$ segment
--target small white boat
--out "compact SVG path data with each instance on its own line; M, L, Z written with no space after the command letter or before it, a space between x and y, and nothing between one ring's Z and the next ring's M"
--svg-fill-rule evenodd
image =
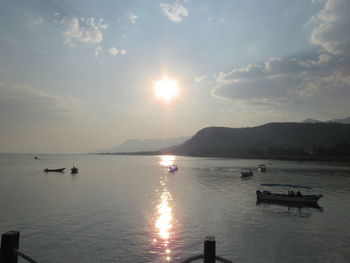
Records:
M242 178L249 177L253 176L253 172L251 170L247 169L242 169L241 172L241 176Z

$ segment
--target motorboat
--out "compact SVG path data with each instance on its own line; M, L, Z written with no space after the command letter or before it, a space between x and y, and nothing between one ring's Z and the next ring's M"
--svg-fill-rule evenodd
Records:
M52 169L46 168L43 170L46 172L64 172L65 168Z
M312 188L308 186L304 186L285 184L261 184L261 186L266 187L281 187L284 189L295 189L293 190L288 190L287 193L283 192L279 193L274 193L267 190L258 190L256 191L257 199L258 201L277 202L295 203L306 204L313 204L317 203L319 199L324 196L321 194L302 194L299 189L312 189Z
M260 164L258 167L258 171L261 172L266 172L266 165L264 164Z
M249 177L253 176L253 172L251 170L247 169L242 169L241 172L241 176L242 178Z
M170 172L174 172L178 170L178 167L175 165L171 165L168 167L169 171Z

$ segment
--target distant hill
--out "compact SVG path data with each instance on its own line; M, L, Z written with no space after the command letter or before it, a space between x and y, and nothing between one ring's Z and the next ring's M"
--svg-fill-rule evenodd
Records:
M214 156L218 157L222 156L233 157L265 157L270 158L284 156L301 156L315 154L322 149L324 154L330 154L331 149L341 144L344 149L341 151L348 151L350 157L350 124L330 123L270 123L260 126L248 128L237 128L215 127L204 128L189 140L185 142L170 152L181 155L200 156ZM339 153L332 153L333 155Z
M306 119L301 122L303 123L319 123L324 122L319 120L313 119Z
M339 119L335 119L328 121L331 122L335 122L339 123L350 124L350 117L346 117L348 118Z
M185 141L191 137L188 136L183 136L181 137L161 139L130 139L115 147L108 149L98 150L94 152L97 153L119 153L142 152L157 151L161 149L168 148L178 145L182 144Z
M322 121L314 119L307 119L301 122L304 123L319 123L326 122L324 123L331 122L347 124L350 124L350 117L346 117L348 118L335 119L324 121Z

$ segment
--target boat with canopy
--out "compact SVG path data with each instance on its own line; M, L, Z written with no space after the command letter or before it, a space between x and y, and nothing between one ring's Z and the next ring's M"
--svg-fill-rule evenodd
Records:
M317 203L319 199L324 196L321 194L303 194L299 191L304 190L309 190L313 188L309 186L294 185L290 184L261 184L262 187L280 187L285 191L280 193L274 193L270 191L266 190L257 190L256 193L258 201L273 201L291 203L296 203L313 204Z

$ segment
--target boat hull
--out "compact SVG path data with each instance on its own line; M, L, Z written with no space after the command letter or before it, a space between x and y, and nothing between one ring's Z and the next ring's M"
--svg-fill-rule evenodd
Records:
M253 172L241 172L241 177L244 178L253 176Z
M46 172L64 172L65 168L53 169L49 169L47 168L43 170Z
M293 195L283 194L273 193L265 191L266 192L260 191L258 190L256 193L258 202L259 201L279 202L294 203L317 203L318 201L322 196L322 194L318 195Z
M289 207L302 208L316 208L320 210L321 211L323 211L323 208L316 202L312 203L298 202L290 202L278 201L264 200L260 200L258 199L256 203L258 205L276 205Z

